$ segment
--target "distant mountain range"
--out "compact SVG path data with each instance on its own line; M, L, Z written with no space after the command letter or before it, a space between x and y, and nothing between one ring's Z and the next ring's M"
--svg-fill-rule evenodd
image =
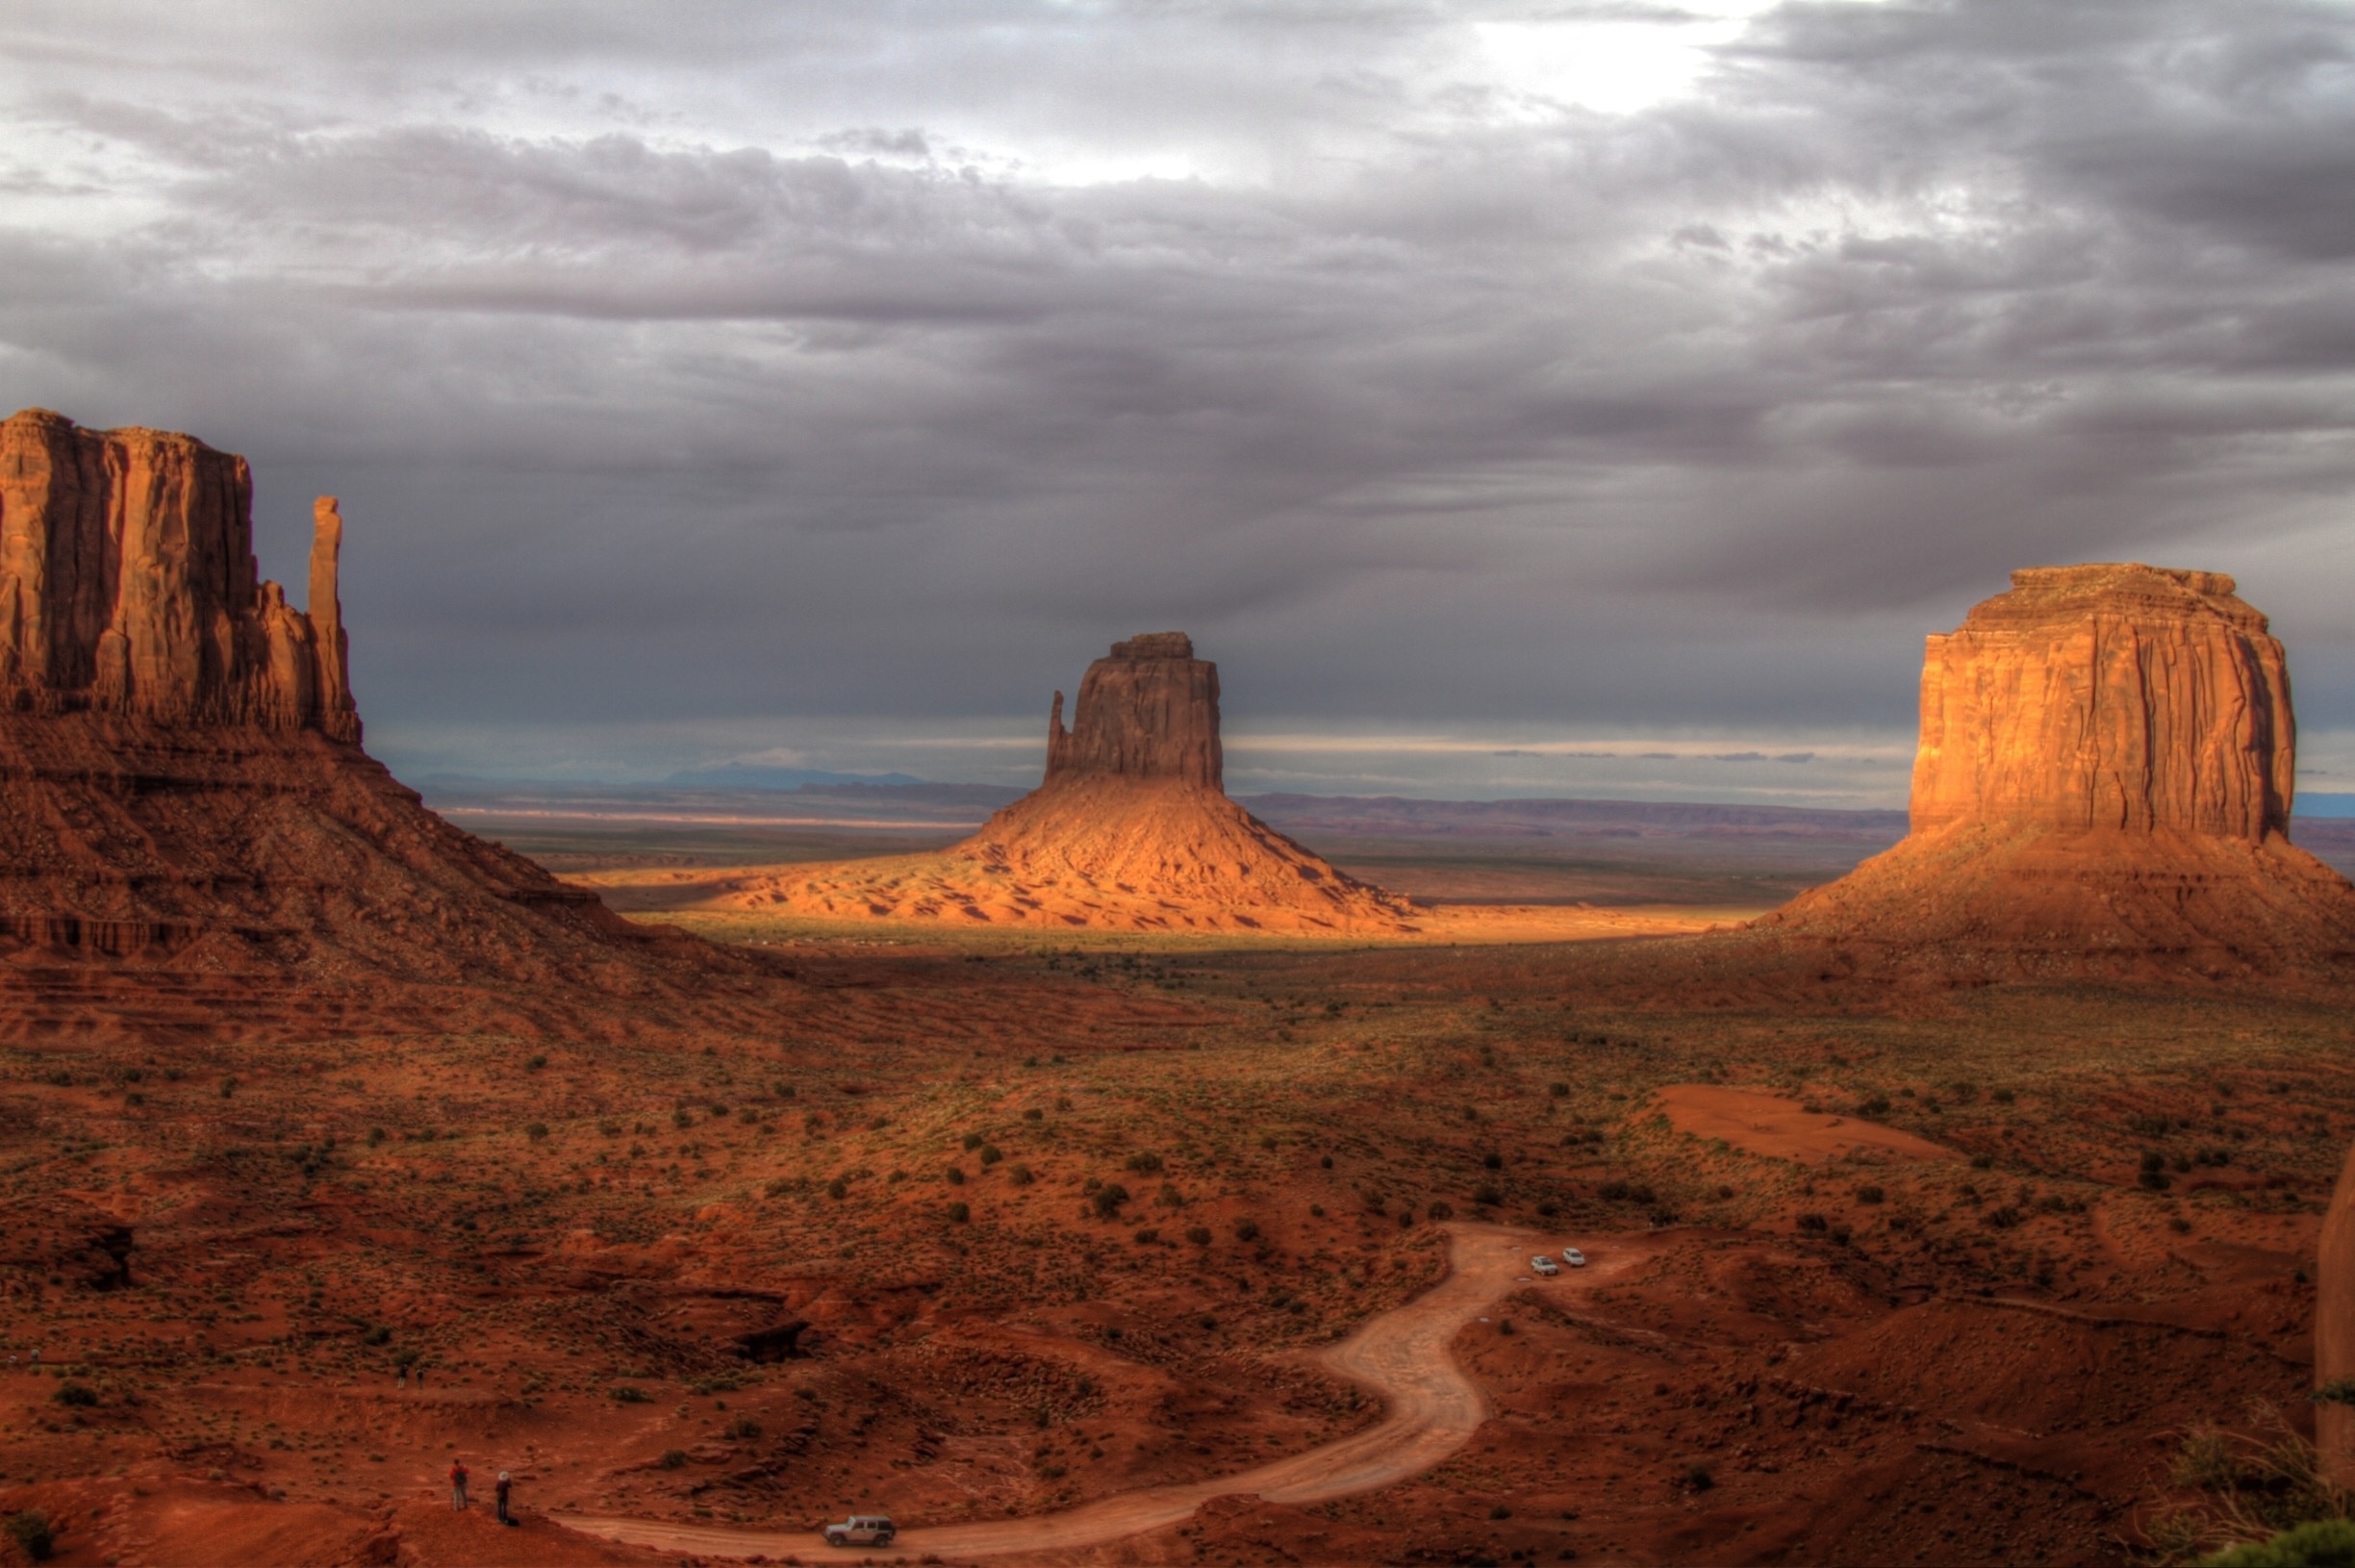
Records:
M811 786L866 785L902 788L928 782L898 771L879 774L849 773L733 763L675 772L663 781L669 786L692 788L774 790L798 790Z

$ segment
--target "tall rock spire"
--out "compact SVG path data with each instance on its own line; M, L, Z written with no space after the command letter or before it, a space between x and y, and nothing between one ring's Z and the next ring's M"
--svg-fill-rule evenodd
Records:
M88 430L48 410L28 410L0 421L0 695L19 710L114 712L175 723L255 723L275 728L316 728L340 741L358 740L334 576L341 523L328 500L314 547L312 614L291 610L276 585L260 581L252 549L251 475L243 459L213 449L190 436L145 429Z
M1054 695L1046 784L1085 777L1172 778L1215 792L1223 790L1223 753L1220 740L1219 688L1216 665L1195 658L1190 638L1180 631L1142 635L1114 645L1107 656L1092 662L1079 686L1073 725L1067 733L1062 726L1062 693Z
M358 721L348 683L348 639L342 623L340 597L340 562L343 525L337 497L321 495L314 503L314 538L310 559L308 613L316 642L317 670L317 707L320 727L341 739L359 740ZM337 733L347 726L350 734Z

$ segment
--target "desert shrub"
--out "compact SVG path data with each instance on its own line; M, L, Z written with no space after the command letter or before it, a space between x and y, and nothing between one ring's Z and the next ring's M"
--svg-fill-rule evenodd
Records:
M1550 1095L1556 1099L1567 1099L1570 1093L1570 1085L1565 1082L1557 1081L1550 1085Z
M1141 1151L1128 1154L1125 1165L1129 1171L1142 1175L1152 1175L1162 1171L1164 1167L1162 1156L1155 1152Z
M1730 1185L1720 1184L1715 1190L1716 1198L1721 1201L1730 1200L1736 1196L1735 1189Z
M1500 1152L1492 1151L1483 1154L1481 1163L1484 1169L1491 1171L1498 1171L1503 1168L1504 1160Z
M546 1125L541 1122L531 1122L524 1128L527 1137L534 1141L543 1141L548 1136L549 1130Z
M2334 1404L2355 1405L2355 1377L2339 1378L2318 1387L2308 1397L2317 1404Z
M544 1069L547 1063L547 1056L544 1053L535 1053L526 1060L526 1070L537 1072Z
M1453 1218L1454 1212L1452 1205L1444 1201L1434 1201L1427 1206L1426 1213L1432 1222L1440 1222Z
M962 1225L970 1222L971 1212L968 1204L962 1201L951 1202L947 1209L948 1217L951 1223Z
M233 1097L240 1085L239 1080L233 1076L223 1078L218 1091L221 1098L225 1099Z
M1512 1517L1512 1511L1507 1505L1499 1504L1491 1507L1488 1516L1492 1521L1500 1521L1507 1520Z
M38 1509L28 1509L8 1516L5 1525L6 1532L33 1562L46 1561L54 1554L54 1532L45 1513Z
M1257 1240L1261 1233L1260 1227L1254 1219L1244 1218L1233 1222L1232 1232L1238 1241L1248 1243Z
M1884 1202L1886 1198L1885 1190L1879 1185L1866 1185L1858 1188L1855 1195L1859 1202L1869 1205L1875 1205Z
M1116 1215L1121 1206L1128 1201L1130 1196L1126 1187L1118 1183L1101 1185L1090 1198L1090 1201L1099 1218L1109 1219Z
M100 1402L95 1391L77 1381L67 1380L60 1385L53 1393L52 1398L58 1404L70 1407L93 1407Z
M683 1450L671 1449L664 1452L657 1462L663 1470L676 1470L684 1467L688 1461L688 1456Z
M969 1132L962 1137L962 1145L968 1151L979 1149L985 1141L981 1134Z
M1184 1233L1186 1241L1195 1246L1206 1246L1212 1241L1212 1233L1206 1227L1195 1226L1187 1228Z
M2314 1521L2290 1529L2263 1541L2241 1543L2203 1558L2203 1568L2355 1568L2355 1520L2335 1518Z
M1539 1201L1536 1206L1538 1213L1541 1217L1551 1219L1560 1212L1560 1204L1551 1198Z
M1026 1108L1022 1114L1024 1120L1034 1123L1042 1121L1044 1116L1043 1110L1037 1107Z
M1496 1206L1504 1201L1504 1196L1500 1188L1493 1182L1483 1182L1477 1187L1472 1195L1472 1201L1477 1205Z
M367 1328L362 1336L363 1343L371 1346L382 1346L388 1344L392 1337L392 1330L388 1326L376 1325Z
M952 1165L948 1167L943 1176L950 1185L959 1185L964 1184L967 1178L965 1174L959 1166Z
M847 1199L849 1190L848 1181L842 1177L838 1176L827 1183L826 1191L831 1198L838 1200Z
M1819 1233L1829 1231L1829 1221L1825 1215L1815 1212L1806 1212L1798 1215L1795 1222L1798 1228L1803 1231Z
M760 1437L763 1429L759 1422L747 1416L739 1415L732 1420L724 1429L724 1435L733 1440L750 1440Z
M1159 1233L1157 1228L1146 1227L1138 1230L1135 1234L1135 1242L1139 1245L1148 1246L1155 1244L1159 1241Z
M1865 1116L1877 1116L1886 1114L1890 1108L1891 1103L1886 1095L1875 1093L1859 1103L1858 1112Z
M2000 1087L1990 1091L1990 1098L1996 1102L2006 1104L2013 1103L2015 1100L2015 1093L2013 1089L2006 1087Z
M1970 1160L1970 1165L1972 1169L1984 1171L1993 1169L1994 1157L1990 1152L1981 1152L1973 1155Z
M379 1146L386 1141L387 1134L385 1129L380 1126L372 1126L367 1131L366 1141L371 1148Z
M978 1159L984 1168L993 1167L1003 1159L1002 1151L993 1145L983 1144L978 1152Z
M2256 1411L2269 1417L2274 1435L2242 1435L2210 1428L2195 1429L2182 1440L2171 1472L2175 1485L2204 1494L2195 1505L2153 1518L2146 1530L2171 1560L2184 1561L2202 1550L2230 1549L2207 1561L2256 1564L2346 1563L2355 1568L2355 1533L2346 1539L2342 1555L2330 1555L2331 1536L2318 1531L2282 1549L2284 1555L2254 1555L2280 1544L2280 1536L2319 1522L2344 1523L2352 1498L2323 1475L2316 1449L2276 1413L2260 1404Z
M651 1396L639 1387L629 1384L620 1384L613 1387L610 1392L611 1400L620 1404L643 1404L651 1403Z
M673 1109L671 1120L675 1127L684 1128L692 1125L694 1121L693 1115L688 1108L682 1106Z
M1026 1186L1030 1184L1036 1179L1034 1174L1026 1164L1017 1163L1009 1168L1008 1178L1015 1186Z
M1713 1477L1708 1467L1696 1465L1686 1470L1680 1479L1680 1484L1687 1490L1698 1492L1712 1489L1714 1485Z

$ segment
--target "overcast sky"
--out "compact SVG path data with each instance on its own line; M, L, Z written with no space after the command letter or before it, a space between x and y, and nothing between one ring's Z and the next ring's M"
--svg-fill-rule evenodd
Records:
M739 756L950 778L1034 778L1047 699L1117 636L1177 626L1222 665L1236 786L1902 803L1921 644L2024 564L2131 558L2231 571L2291 645L2312 789L2355 789L2355 7L2268 0L1973 0L1938 5L993 0L538 4L10 0L0 21L0 403L190 431L253 459L265 570L299 583L311 495L342 495L355 683L374 748L400 770L637 777Z

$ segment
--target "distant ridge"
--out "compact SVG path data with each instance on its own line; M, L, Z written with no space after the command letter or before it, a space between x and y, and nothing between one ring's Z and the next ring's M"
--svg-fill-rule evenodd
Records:
M900 772L867 774L768 767L733 763L674 772L664 781L673 787L774 790L792 791L813 786L863 785L899 787L925 784L929 781Z

